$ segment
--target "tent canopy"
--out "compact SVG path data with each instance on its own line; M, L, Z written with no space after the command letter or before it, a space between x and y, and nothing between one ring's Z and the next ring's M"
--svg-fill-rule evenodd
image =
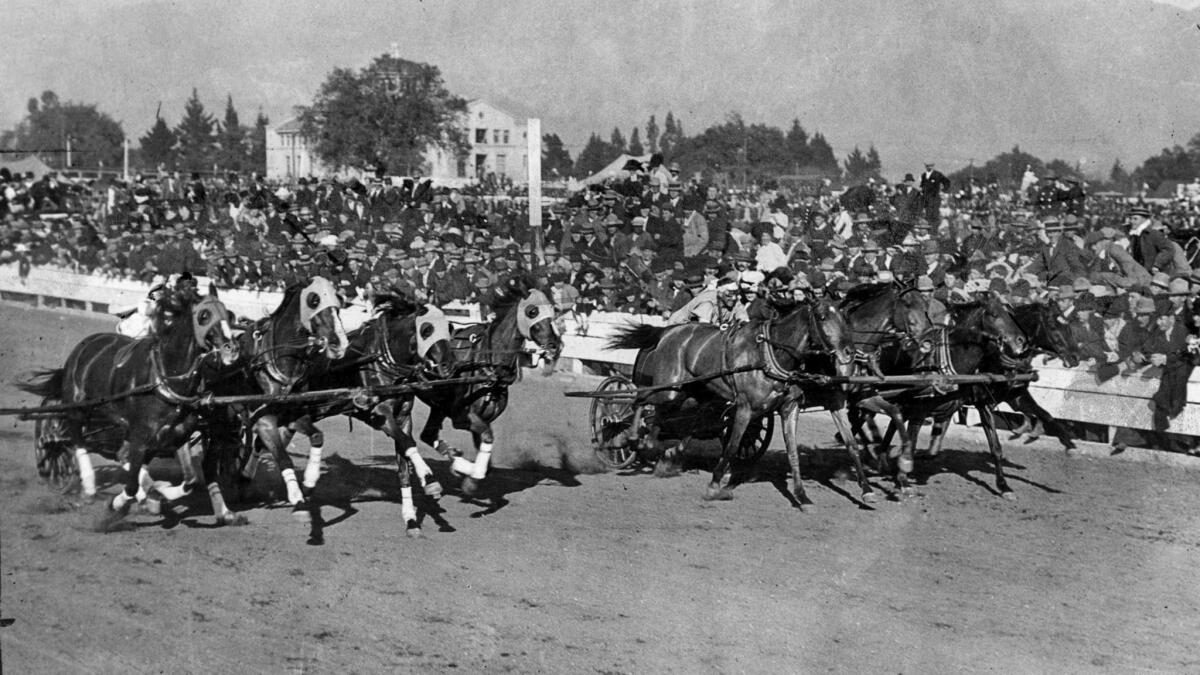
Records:
M51 168L34 155L30 155L20 159L11 159L0 156L0 168L7 168L11 174L15 177L19 176L24 177L27 172L32 172L35 178L39 179L46 174L53 171Z
M616 176L621 173L622 169L626 162L632 159L640 162L645 166L652 155L648 154L637 156L623 153L606 166L594 174L579 181L571 181L575 191L589 185L595 184Z

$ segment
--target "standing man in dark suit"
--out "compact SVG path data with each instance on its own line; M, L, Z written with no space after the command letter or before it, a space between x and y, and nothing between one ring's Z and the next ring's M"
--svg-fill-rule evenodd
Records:
M1160 252L1168 248L1166 237L1161 231L1154 227L1154 223L1150 211L1144 207L1136 207L1127 212L1130 223L1129 239L1131 243L1130 251L1135 261L1147 270L1152 272Z
M920 187L926 220L933 224L940 222L941 192L950 190L951 184L948 178L940 172L935 170L934 163L928 161L925 165L925 172L921 175Z

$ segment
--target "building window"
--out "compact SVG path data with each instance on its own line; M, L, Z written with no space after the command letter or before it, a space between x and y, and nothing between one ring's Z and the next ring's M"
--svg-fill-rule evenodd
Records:
M508 145L510 140L509 135L509 131L504 129L503 134L503 143L507 145L507 143Z
M456 177L461 178L466 178L467 176L466 170L467 164L467 156L458 156L456 164Z
M475 144L487 144L487 129L475 129Z
M493 131L493 143L500 144L501 140L501 133L498 129Z
M506 155L501 154L496 156L496 173L499 175L506 175L507 171L506 162Z

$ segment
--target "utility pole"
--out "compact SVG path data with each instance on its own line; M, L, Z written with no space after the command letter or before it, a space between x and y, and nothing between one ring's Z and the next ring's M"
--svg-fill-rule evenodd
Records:
M529 226L533 235L534 255L539 265L544 262L543 245L542 213L541 156L541 137L540 118L528 118L527 123L527 149L529 220Z
M129 139L125 138L123 145L123 181L128 182L129 178Z
M65 140L66 152L66 167L67 169L71 168L72 164L72 157L71 136L67 135Z

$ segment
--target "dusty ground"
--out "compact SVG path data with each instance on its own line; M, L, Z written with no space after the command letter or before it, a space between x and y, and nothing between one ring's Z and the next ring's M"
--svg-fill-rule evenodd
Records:
M323 545L284 508L250 507L247 527L212 529L203 500L177 525L147 514L131 517L131 530L99 535L86 529L96 505L77 507L39 483L31 463L32 424L0 417L0 619L4 672L687 672L963 672L1198 671L1200 523L1195 471L1063 454L1048 443L1010 447L1008 474L1020 500L1010 503L995 496L979 433L958 434L942 458L919 467L922 497L869 510L856 505L841 454L825 448L807 452L808 489L816 507L800 514L775 487L787 465L778 451L766 455L757 479L738 487L732 503L701 502L707 475L696 470L675 478L597 473L589 453L586 402L560 395L595 384L531 377L513 389L513 405L502 419L490 493L475 502L450 493L418 541L404 537L390 443L363 428L335 419L324 424L333 451L320 487ZM0 306L0 406L29 402L8 385L17 372L39 365L59 365L79 336L109 327L104 322ZM830 445L831 425L824 415L809 415L803 433L811 443ZM102 470L111 495L115 470ZM449 485L445 463L431 462Z

